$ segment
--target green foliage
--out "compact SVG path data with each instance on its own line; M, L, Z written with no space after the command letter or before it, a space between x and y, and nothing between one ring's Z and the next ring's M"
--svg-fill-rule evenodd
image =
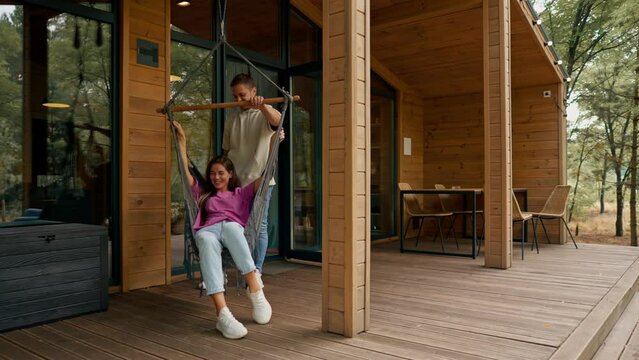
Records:
M568 119L568 168L569 182L578 187L573 194L574 212L578 215L584 213L598 203L602 192L610 193L605 201L617 200L619 212L623 211L624 195L629 173L631 136L631 120L637 110L634 100L634 92L638 82L635 70L639 65L637 54L639 43L639 0L540 0L535 3L544 7L540 15L572 81L567 84L567 102L578 105L581 114L575 119ZM611 185L617 194L612 197ZM617 215L620 226L622 214Z

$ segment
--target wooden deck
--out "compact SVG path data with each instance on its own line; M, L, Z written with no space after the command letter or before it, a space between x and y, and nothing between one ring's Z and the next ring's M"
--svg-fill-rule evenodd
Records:
M0 334L0 358L15 359L29 358L100 359L114 358L137 359L233 359L237 358L282 359L391 359L404 358L427 359L548 359L639 258L639 249L629 247L580 244L580 250L570 246L542 245L540 255L527 251L526 260L513 259L514 267L505 271L482 267L484 260L398 252L397 242L372 247L371 325L369 332L350 339L320 332L321 273L319 267L303 266L274 275L265 274L266 294L275 309L270 325L262 326L251 323L249 301L243 296L237 297L234 288L227 297L232 311L250 329L247 338L237 341L225 340L215 330L212 302L195 291L188 282L110 296L109 311Z

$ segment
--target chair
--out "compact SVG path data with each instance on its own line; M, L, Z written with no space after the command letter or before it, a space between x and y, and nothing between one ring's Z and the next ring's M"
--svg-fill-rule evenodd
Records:
M455 210L455 204L452 197L448 194L438 194L443 211L449 211L453 213L451 222L451 226L446 236L452 231L454 237L454 226L456 219L458 215L464 215L464 219L466 215L473 215L473 210ZM484 224L484 219L483 210L476 210L475 213L480 215L481 217L482 224ZM441 184L435 184L435 188L438 190L444 190L447 188ZM479 241L480 245L483 240L485 231L482 225L482 234ZM456 243L459 248L456 237L455 238ZM479 254L479 246L477 252Z
M519 205L514 192L512 192L512 217L513 223L520 222L522 223L522 227L521 248L522 251L521 256L524 261L524 245L526 237L524 224L531 219L533 222L533 228L534 226L534 218L532 214L527 212L522 212ZM537 244L536 232L533 232L534 240L534 244ZM538 251L538 245L537 247L537 253Z
M403 236L405 239L410 222L412 218L420 218L420 223L417 238L415 244L417 246L421 233L424 218L432 218L436 219L442 250L442 252L445 252L444 245L444 238L442 228L442 222L447 217L452 217L454 213L441 210L428 211L422 208L415 194L405 194L403 198L409 217ZM412 190L411 186L407 183L398 183L399 190ZM435 234L432 240L436 239L437 234Z
M579 249L572 234L564 218L569 194L571 187L570 185L558 185L557 184L548 198L544 206L540 212L531 212L534 218L538 219L543 228L547 241L550 242L543 220L546 219L561 219L570 236L575 247ZM534 233L536 230L536 223L533 221Z

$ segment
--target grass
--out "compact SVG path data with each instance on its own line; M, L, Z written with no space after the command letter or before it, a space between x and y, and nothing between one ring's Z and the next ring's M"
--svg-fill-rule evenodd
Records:
M615 236L616 208L614 203L608 203L604 206L607 210L600 215L598 208L593 208L586 211L582 215L573 217L569 225L573 234L579 234L575 236L576 241L586 243L595 243L621 245L630 246L629 207L624 208L624 235L620 237Z

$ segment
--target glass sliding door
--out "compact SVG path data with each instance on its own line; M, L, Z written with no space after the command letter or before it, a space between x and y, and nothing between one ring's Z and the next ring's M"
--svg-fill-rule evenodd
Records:
M50 2L51 9L32 5L0 5L0 88L0 207L0 226L31 225L54 222L91 224L103 226L108 230L111 263L119 258L118 245L113 242L116 231L114 227L116 200L114 179L115 175L113 112L114 91L113 72L113 24L103 22L53 9L61 4ZM115 265L110 275L112 283L119 283L119 266ZM94 9L88 12L99 17L110 17L100 10ZM111 8L106 2L102 7Z
M322 248L321 235L321 196L320 181L321 163L317 155L321 153L321 143L320 116L321 98L317 96L321 91L321 80L320 73L312 75L300 75L292 77L292 86L293 94L300 95L301 100L293 105L292 109L289 136L292 143L292 173L291 188L293 205L292 218L292 228L293 236L291 237L290 250L294 253L302 252L319 254ZM318 256L310 256L315 259Z
M371 88L371 192L371 239L377 239L386 238L394 235L396 231L395 207L396 187L396 181L395 160L396 156L395 135L395 90L373 73Z

